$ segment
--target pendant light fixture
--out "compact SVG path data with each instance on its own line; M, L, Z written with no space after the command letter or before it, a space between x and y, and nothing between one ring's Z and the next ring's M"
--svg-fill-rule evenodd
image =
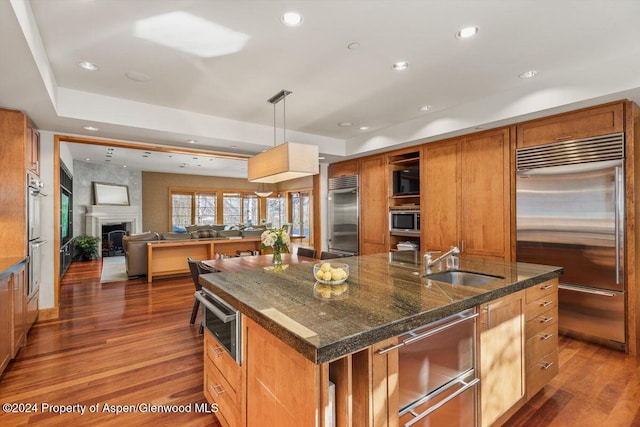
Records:
M318 146L291 142L286 142L286 97L293 92L283 89L268 100L274 107L274 147L253 157L248 160L248 178L249 182L270 183L275 183L319 173ZM284 100L283 119L283 143L276 146L276 104Z
M258 190L255 191L255 194L259 197L265 198L266 197L270 196L272 193L272 191L267 190L264 183L260 183Z

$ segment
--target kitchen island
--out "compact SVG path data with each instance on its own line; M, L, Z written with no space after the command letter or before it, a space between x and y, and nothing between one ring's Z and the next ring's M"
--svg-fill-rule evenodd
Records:
M537 284L551 282L544 288L557 291L557 277L562 273L562 268L520 263L510 263L461 257L459 269L495 276L495 280L482 286L455 285L422 277L421 259L416 252L394 252L334 260L349 264L348 293L339 299L326 299L314 292L313 264L293 264L280 273L262 269L200 275L202 286L242 313L241 365L234 366L224 362L225 357L235 364L234 360L221 351L210 334L205 336L205 394L211 402L222 403L222 417L229 415L223 424L236 425L265 425L264 415L257 419L258 414L270 414L275 417L272 425L329 425L329 381L335 384L337 424L342 426L349 420L365 420L372 425L398 424L397 392L392 373L397 370L397 352L392 351L380 356L376 351L398 343L397 336L413 329L470 309L480 310L483 305L521 293ZM521 340L524 348L524 294L520 300ZM522 402L525 398L523 380L522 389ZM231 388L232 393L219 392Z

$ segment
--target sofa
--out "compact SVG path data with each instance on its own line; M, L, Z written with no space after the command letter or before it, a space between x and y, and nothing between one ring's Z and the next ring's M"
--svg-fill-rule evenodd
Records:
M131 277L146 275L148 266L148 256L147 243L152 242L164 242L199 239L197 240L221 240L233 238L259 238L265 229L257 228L238 230L225 229L225 225L203 226L187 226L187 233L163 232L160 233L151 231L147 232L123 237L123 245L127 275Z

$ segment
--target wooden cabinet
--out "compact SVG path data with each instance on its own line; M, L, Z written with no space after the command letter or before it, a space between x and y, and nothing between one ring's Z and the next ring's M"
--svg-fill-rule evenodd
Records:
M20 348L25 345L27 329L26 304L26 266L23 264L15 270L11 276L12 300L12 330L11 349L12 359L16 356Z
M209 402L217 404L219 411L215 414L221 424L226 427L242 426L242 415L241 411L243 400L242 368L219 344L209 331L205 330L204 345L204 394Z
M27 120L25 136L26 148L27 151L26 158L27 169L39 176L40 172L40 135L31 121Z
M424 148L424 161L422 185L423 203L423 211L422 246L427 250L447 250L452 246L458 246L464 254L506 260L510 260L510 228L511 224L510 191L509 129L500 129L442 142L426 144Z
M243 316L244 328L244 338L246 345L246 357L244 361L246 372L246 427L276 425L283 427L291 427L320 425L320 397L321 393L320 376L320 366L313 363L255 323Z
M335 163L333 163L328 166L328 177L333 178L343 176L358 175L359 171L359 164L358 159L353 159L355 160L351 160Z
M0 374L2 373L8 364L12 357L12 318L12 304L11 275L8 275L1 279L0 280Z
M359 254L363 255L384 252L388 251L388 237L389 232L387 194L388 183L386 157L382 155L362 159L360 165L360 220L359 227L360 243Z
M0 218L2 218L2 227L0 227L0 258L11 258L16 257L23 258L27 256L27 220L26 216L27 208L26 204L27 184L26 176L28 163L27 161L28 151L33 148L34 134L39 148L39 136L25 114L15 110L0 109L0 170L2 170L2 178L0 182L0 192L2 199L0 206ZM36 155L39 156L39 149Z
M553 279L526 289L526 303L525 307L526 323L526 399L530 399L559 372L558 359L558 279Z
M517 144L518 148L596 136L624 131L624 110L623 103L609 104L523 123L516 126Z
M520 291L479 306L481 318L479 330L480 388L481 426L490 426L505 414L510 414L510 410L516 406L525 395L525 383L524 370L525 358L524 354L525 302L525 291Z

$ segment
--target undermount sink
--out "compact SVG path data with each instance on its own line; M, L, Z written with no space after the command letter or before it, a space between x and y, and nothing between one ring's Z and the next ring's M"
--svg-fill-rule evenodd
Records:
M426 279L434 280L448 283L456 285L471 286L482 286L504 278L504 277L464 271L452 270L443 271L424 275Z

